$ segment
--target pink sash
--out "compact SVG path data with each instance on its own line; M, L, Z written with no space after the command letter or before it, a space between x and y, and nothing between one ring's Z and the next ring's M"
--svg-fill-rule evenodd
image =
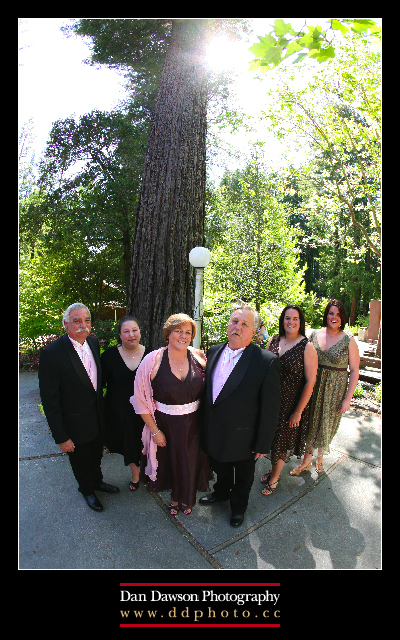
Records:
M189 414L195 412L198 408L201 400L197 400L193 402L181 405L167 405L157 401L155 401L155 406L156 410L169 415L182 415Z

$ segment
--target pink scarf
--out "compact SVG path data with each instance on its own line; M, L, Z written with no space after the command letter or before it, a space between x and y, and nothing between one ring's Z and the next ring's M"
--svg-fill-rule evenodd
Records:
M130 397L130 401L134 409L136 414L150 414L155 422L155 411L158 409L165 413L169 413L173 415L180 415L193 412L199 407L199 401L183 405L164 405L155 401L153 397L153 391L151 383L151 373L154 367L157 354L161 353L169 347L163 347L152 352L143 358L137 370L134 385L134 395ZM157 451L157 446L154 442L149 428L145 425L142 432L143 454L147 456L147 464L145 470L146 475L152 480L156 481L158 463L156 455ZM204 352L188 347L193 355L198 354L204 356Z
M166 346L152 352L143 358L137 370L134 385L134 395L130 397L130 401L134 409L136 414L150 414L155 422L155 412L156 408L154 403L152 386L150 378L157 354L168 348ZM151 435L150 429L145 425L142 432L143 454L147 456L147 464L145 470L146 475L152 480L156 480L158 463L156 455L157 447Z

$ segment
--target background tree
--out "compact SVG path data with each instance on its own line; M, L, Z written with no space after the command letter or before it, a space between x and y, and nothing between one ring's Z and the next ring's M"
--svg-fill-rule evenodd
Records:
M19 333L21 342L26 344L26 337L30 346L35 345L35 341L41 336L55 333L61 329L61 317L63 310L70 302L63 307L63 299L54 295L54 291L57 286L58 269L54 269L54 262L46 259L39 247L35 252L21 255L19 269Z
M279 137L294 137L309 146L317 157L326 159L327 167L324 171L308 175L310 179L318 181L320 192L325 192L327 200L334 201L340 208L343 204L353 224L360 230L365 243L379 256L380 252L380 85L380 55L372 53L360 40L350 40L340 47L340 55L328 63L322 72L314 75L313 79L307 86L299 88L299 83L293 82L296 77L282 69L282 76L275 93L282 110L270 109L264 114L272 122L274 130ZM358 213L361 208L369 216L367 225Z
M170 313L181 311L193 314L193 269L189 266L188 255L192 247L204 243L204 218L206 171L206 131L207 127L208 77L204 62L205 47L218 21L211 19L172 19L164 22L164 28L170 25L170 35L150 127L142 179L142 186L136 217L133 247L130 290L127 306L127 311L138 316L143 326L143 340L149 348L161 345L163 324ZM128 57L134 73L140 72L145 56L141 35L133 42L127 42L126 29L136 35L136 27L140 30L144 21L132 20L130 25L114 20L105 25L116 30L122 35L118 54L111 61L126 64ZM100 37L96 37L94 47L98 61L110 61L108 53L109 41L104 45ZM78 33L92 35L81 20ZM232 19L234 23L241 23L242 19ZM160 50L155 47L156 58ZM221 19L220 23L230 23Z
M78 216L70 219L70 223L94 250L103 252L106 247L121 261L121 277L118 285L120 304L124 306L128 290L130 273L133 229L139 191L143 157L147 138L145 125L132 121L132 116L117 110L110 113L94 111L81 117L78 122L71 118L54 122L41 165L41 186L51 194L52 206L48 208L52 226L55 232L59 225L65 225L65 209L73 209ZM64 212L61 217L59 211Z
M317 180L309 180L310 174L307 170L299 181L299 190L302 195L301 207L302 215L306 219L305 230L301 242L302 246L312 247L316 254L312 261L317 263L317 269L313 269L311 289L321 295L328 297L336 296L341 298L348 309L349 323L354 325L360 301L368 301L372 298L380 298L380 259L363 240L363 236L357 226L352 225L345 207L326 197L326 193L319 191ZM311 175L328 170L326 160L315 158L312 164ZM368 230L369 226L368 214L363 208L361 202L357 204L359 218Z
M33 137L33 122L31 118L28 122L23 125L19 139L19 154L18 158L19 164L19 194L21 199L29 196L29 194L33 191L35 183L35 175L34 171L35 165L35 155L32 149Z
M171 42L168 50L158 91L148 142L144 165L142 186L136 218L130 289L127 306L128 312L137 315L143 323L144 341L151 349L161 345L162 327L169 314L178 312L193 313L193 280L188 258L191 248L204 244L204 222L206 167L207 80L203 60L206 38L207 20L173 20Z
M301 208L307 219L308 232L303 237L312 238L321 247L318 251L319 273L313 287L327 295L349 296L349 316L354 323L359 300L373 292L379 292L380 226L380 57L359 39L354 38L337 45L335 59L327 62L323 69L306 85L301 82L301 74L282 68L275 94L281 109L270 108L266 113L274 132L286 141L296 140L299 149L304 149L312 159L299 170L303 187Z
M20 217L24 230L21 234L20 253L20 334L33 339L39 336L54 331L54 322L59 328L61 314L72 300L85 300L90 306L94 320L98 318L104 306L122 306L125 296L122 263L119 248L115 243L93 244L87 231L90 226L85 218L84 211L89 206L84 202L86 198L93 204L93 196L82 188L74 198L70 198L67 202L55 201L53 197L46 195L39 198L38 190L21 203ZM32 219L36 226L28 226Z
M20 201L20 243L21 261L20 284L20 329L22 334L33 339L48 330L54 330L54 319L58 324L63 308L76 299L88 301L94 318L98 318L105 306L125 306L129 280L134 216L138 198L141 164L137 159L144 156L142 127L132 125L131 119L121 112L106 113L95 111L81 117L77 123L72 117L54 123L40 166L39 181L34 190Z
M282 201L287 208L289 225L296 230L297 241L297 245L299 252L299 264L304 270L305 289L307 293L314 291L320 295L325 295L325 288L320 290L319 265L319 253L320 237L316 222L309 224L309 213L305 205L313 190L311 183L306 179L301 170L296 169L291 164L287 169L281 172L281 179L285 186Z
M297 247L296 233L289 225L287 211L282 203L281 182L276 174L263 172L257 157L242 171L226 172L219 187L215 191L207 208L206 225L208 244L212 252L212 259L205 272L204 328L211 340L218 340L226 329L226 322L232 302L240 299L252 304L262 313L262 317L269 320L269 310L283 307L288 301L298 302L304 298L304 269L300 268Z
M295 277L292 291L280 287L286 270L291 283L294 262L285 260L286 239L278 234L285 227L298 263L296 269L300 279L306 267L306 304L314 308L327 291L344 289L354 299L369 297L371 290L379 291L379 265L380 59L360 41L348 41L345 48L334 42L336 58L327 61L318 77L299 90L284 69L276 77L282 81L269 117L274 130L288 142L290 131L312 161L297 170L283 171L278 179L268 173L255 178L254 166L236 174L226 174L221 189L208 189L207 224L204 228L207 117L210 113L210 96L216 86L203 64L204 45L221 25L239 33L243 19L79 19L70 29L92 40L92 64L107 64L121 69L130 85L130 101L112 114L93 112L76 121L72 118L55 123L49 141L40 185L35 184L31 164L26 162L21 194L21 259L24 293L21 297L26 314L37 308L37 317L52 317L56 311L48 301L56 295L61 306L67 296L90 298L98 312L105 302L129 302L128 309L144 320L146 345L153 347L160 345L161 327L167 315L175 311L193 312L193 274L188 262L189 250L196 244L212 245L216 268L210 266L209 319L219 313L221 306L239 295L239 280L247 283L240 293L264 310L282 296L301 296ZM238 278L229 259L235 251L236 228L245 236L249 254L241 253L242 270ZM269 251L273 256L279 278L269 283L263 246L270 241ZM274 232L280 237L282 262L267 231L275 217L280 221ZM308 28L308 52L313 56L311 42L326 41L330 34ZM300 34L276 33L287 26L277 18L274 35L289 40ZM27 131L21 149L27 161ZM218 290L223 275L226 290ZM268 212L267 224L261 219Z
M167 50L170 42L172 24L170 19L127 19L81 18L72 24L62 29L67 36L71 33L79 35L87 39L91 50L91 56L86 62L93 66L104 64L121 72L125 77L128 96L125 102L125 108L129 113L136 125L140 124L148 128L151 118Z

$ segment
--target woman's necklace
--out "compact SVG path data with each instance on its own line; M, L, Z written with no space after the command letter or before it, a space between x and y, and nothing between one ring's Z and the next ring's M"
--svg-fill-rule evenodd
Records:
M326 336L330 338L335 338L340 332L341 331L340 328L336 330L328 330L327 326L326 328Z
M170 352L168 351L169 360L171 364L172 364L177 368L179 368L179 370L181 373L183 368L187 362L187 357L183 360L180 362L175 361L171 356Z
M299 337L299 334L297 334L295 338L293 338L290 340L289 341L286 337L286 333L285 335L284 342L285 347L288 344L295 342Z
M325 338L325 342L326 348L329 348L334 345L338 341L338 337L340 333L341 333L340 328L338 330L334 331L329 331L327 327L326 326Z
M140 351L140 345L138 345L135 349L131 350L125 348L123 344L121 344L122 349L123 351L127 356L128 357L132 358L132 359L136 357L136 356ZM136 352L132 354L132 351L134 351Z

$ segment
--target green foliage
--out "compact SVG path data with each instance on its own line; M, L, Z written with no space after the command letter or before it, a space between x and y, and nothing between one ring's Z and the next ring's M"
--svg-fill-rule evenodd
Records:
M322 326L324 311L330 299L323 297L319 299L315 292L311 291L305 296L301 302L301 307L303 311L305 318L307 324L314 328L320 327Z
M112 344L116 344L118 338L117 329L118 323L114 321L110 320L104 320L96 319L92 325L91 335L95 336L99 341L101 350L103 350Z
M303 269L299 268L296 237L289 225L285 209L276 196L279 189L276 175L263 175L258 164L255 160L242 172L226 173L219 188L215 190L206 215L206 232L209 247L212 252L212 259L205 272L204 331L213 340L222 334L226 329L232 303L239 299L252 304L266 316L269 324L275 324L277 307L281 310L288 301L299 302L304 296Z
M286 303L277 302L273 301L269 301L269 302L261 306L260 310L260 314L266 328L270 337L271 337L279 332L279 318L284 307ZM298 300L297 302L299 305L300 303Z
M98 314L105 303L125 305L129 279L134 219L140 183L141 162L145 147L145 139L142 127L134 124L129 116L118 111L111 113L93 111L76 121L71 118L54 122L41 166L40 188L21 201L20 214L20 230L22 258L20 288L22 305L20 330L26 335L40 335L53 317L74 300L80 300L93 306L94 315Z
M143 74L147 78L148 74L158 71L164 60L169 41L171 29L171 19L108 19L100 18L84 19L80 18L71 26L63 30L67 32L71 31L79 35L91 38L92 53L90 63L95 64L103 63L111 67L132 67L136 73Z
M19 188L20 198L22 199L26 197L34 190L35 180L34 172L35 162L35 155L32 151L32 147L34 138L33 129L33 121L32 117L28 122L23 124L21 131L19 141Z
M60 331L61 327L61 319L63 311L70 303L54 295L54 291L57 286L57 274L51 263L42 256L37 255L32 259L26 255L20 262L19 325L19 333L21 337L31 339L34 347L36 344L36 340L42 336Z
M65 227L68 211L73 211L68 224L73 231L78 230L86 239L89 245L98 249L112 242L119 253L124 267L124 278L128 281L129 265L125 264L131 252L131 236L140 185L140 177L146 142L146 133L141 126L134 123L129 115L118 111L111 113L94 111L81 117L77 123L72 117L54 122L41 166L41 183L49 194L48 218L54 231Z
M358 383L353 394L355 398L361 398L364 394L364 390L361 384L359 383Z
M33 256L36 245L43 237L41 232L47 216L48 208L48 199L45 192L33 186L30 192L20 199L19 214L19 229L20 251L20 255L29 255Z
M344 329L344 331L350 335L357 336L360 326L357 324L353 325L349 325L347 322Z
M207 246L212 250L212 262L205 272L204 332L210 341L225 340L231 302L241 298L257 306L271 336L277 331L280 312L287 302L299 302L310 326L320 326L328 295L348 300L353 296L367 300L380 297L379 249L380 213L380 58L365 42L380 39L380 30L371 19L331 19L328 28L307 25L298 33L283 19L276 19L273 30L251 48L258 59L255 67L266 70L276 67L282 60L294 57L295 63L309 56L325 65L309 84L300 75L290 77L283 69L277 84L277 99L267 116L275 133L288 144L293 137L305 155L311 151L312 161L290 176L263 175L255 161L242 172L227 172L219 188L209 190L206 229ZM23 350L29 354L40 351L43 340L53 339L60 329L62 310L75 299L94 304L95 316L104 303L124 303L129 275L133 231L147 131L170 35L171 19L79 19L71 31L92 39L92 64L105 64L129 70L131 97L126 109L109 114L95 111L75 121L72 117L54 123L42 167L40 188L34 189L32 166L25 165L22 179L20 223L21 251L20 290L20 332ZM93 331L105 346L117 338L109 337L115 323L95 320ZM235 130L244 124L230 114L230 124ZM367 326L360 315L356 323ZM342 34L340 39L333 39L334 32Z
M357 311L356 301L380 297L380 136L380 95L381 73L380 55L374 52L360 38L350 39L346 37L336 47L336 57L306 82L300 67L280 69L275 88L268 93L273 102L265 114L270 129L289 147L292 143L303 154L306 161L301 168L288 170L287 193L284 200L291 211L290 222L297 228L300 251L300 264L306 267L305 275L307 291L315 291L319 297L336 297L343 300L354 324Z
M249 50L257 57L251 65L251 69L259 69L265 71L276 67L285 59L297 54L294 64L298 63L307 57L312 58L321 63L335 57L336 53L333 43L334 31L339 31L342 35L352 32L364 38L371 37L380 38L381 28L373 20L364 18L347 19L341 18L334 18L328 19L328 26L325 30L319 25L307 25L307 18L301 31L295 31L290 23L285 23L283 19L279 18L275 20L273 31L263 37L258 36L259 42L252 45Z
M369 326L369 317L370 316L361 314L357 316L357 322L359 326L368 328L367 327Z
M355 250L365 251L367 247L380 257L380 87L381 77L380 56L372 52L360 41L354 40L337 46L337 58L328 63L322 72L316 73L307 85L301 84L301 73L288 73L288 69L283 69L276 87L269 94L275 98L271 108L264 113L276 135L286 141L296 140L301 150L307 144L315 157L303 170L304 180L313 182L314 188L308 199L309 210L320 211L325 218L325 224L336 230L338 216L347 216L348 222L357 232L358 236L353 234Z
M118 302L118 297L123 296L123 292L109 283L113 276L113 266L115 277L120 276L120 262L113 252L112 246L106 247L101 251L93 251L78 231L69 230L67 226L68 216L65 222L64 232L54 235L54 230L44 235L43 241L37 241L33 257L25 255L20 259L19 326L20 336L34 340L43 336L60 330L63 310L74 301L81 301L90 306L93 316L99 313L102 305Z
M64 30L85 37L91 48L91 56L87 63L93 65L104 64L111 68L116 68L124 71L127 86L129 93L128 108L135 122L147 128L153 111L159 83L167 49L169 45L171 32L171 19L129 19L81 18Z

